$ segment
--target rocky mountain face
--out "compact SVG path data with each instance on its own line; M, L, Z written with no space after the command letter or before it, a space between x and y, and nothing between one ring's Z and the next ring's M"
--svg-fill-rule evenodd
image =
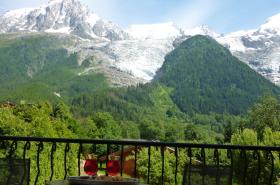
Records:
M128 38L128 34L121 29L120 27L113 23L102 19L96 14L91 12L87 7L82 5L78 0L50 0L48 4L38 8L30 9L22 9L10 11L6 13L0 17L0 33L4 33L24 31L33 32L46 32L63 33L76 35L83 38L93 39L98 37L110 40L122 40Z
M280 14L278 14L269 18L268 18L266 22L257 29L249 30L242 30L224 35L216 33L212 31L206 26L185 30L185 35L176 39L173 45L177 46L185 40L189 38L194 35L200 34L201 35L207 35L213 38L226 47L231 51L233 55L237 57L248 65L253 69L274 83L280 86Z
M128 29L123 30L115 24L104 20L84 6L77 0L51 0L48 4L34 9L23 9L6 12L0 19L0 33L21 32L43 32L75 35L82 38L76 45L71 47L67 46L71 52L78 52L80 55L80 66L82 61L89 59L92 63L89 68L85 70L82 74L87 74L101 68L109 77L113 76L114 82L117 86L128 85L134 84L139 82L144 83L152 80L157 70L162 66L165 56L174 49L174 42L176 39L180 40L196 34L208 35L212 33L206 26L198 27L185 32L177 26L171 22L158 24L142 25L131 25ZM116 71L120 72L127 77L124 81L123 77L117 78ZM96 61L99 61L99 67L96 67ZM114 79L120 79L116 83Z
M215 34L208 28L204 26L196 28L187 32L185 32L173 23L168 21L167 23L144 25L133 25L125 30L129 35L130 39L114 41L115 42L103 42L98 44L95 42L88 41L84 46L77 48L83 48L78 51L81 53L86 53L87 57L95 55L98 53L99 58L110 66L131 75L137 79L137 83L145 83L151 81L154 77L157 71L163 64L165 56L175 48L176 46L175 42L179 43L192 36L197 32L202 35Z
M216 37L216 40L223 44L231 50L234 55L247 64L252 68L276 84L280 86L280 14L271 17L262 25L258 28L254 30L242 31L231 33L222 37Z
M104 20L94 13L91 12L88 7L84 6L77 0L50 0L47 5L44 5L38 8L14 10L7 12L0 17L0 33L43 32L58 34L66 34L75 36L80 39L78 44L71 46L67 45L67 49L72 52L78 52L80 57L80 66L84 60L90 61L91 65L81 74L87 74L92 71L96 71L97 66L102 62L102 71L105 71L111 79L117 79L119 73L123 74L130 83L122 83L123 79L121 76L116 84L119 86L148 82L153 79L158 69L162 66L165 56L181 43L192 36L197 35L207 35L215 39L220 43L229 48L232 53L247 64L252 68L276 84L280 84L280 65L279 61L280 57L280 14L272 17L267 20L265 24L261 25L258 29L245 31L240 31L224 35L213 32L206 25L184 30L170 22L158 24L142 25L133 25L125 30L112 22ZM95 61L99 61L98 65Z

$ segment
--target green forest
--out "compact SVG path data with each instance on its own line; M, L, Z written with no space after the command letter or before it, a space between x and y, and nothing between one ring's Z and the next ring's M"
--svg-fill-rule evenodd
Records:
M44 102L36 104L20 104L14 107L4 107L0 109L0 129L1 135L28 136L63 138L118 139L130 138L137 139L156 139L161 141L199 143L250 145L279 146L280 134L279 130L280 124L280 103L275 97L269 96L265 96L249 109L247 113L241 116L235 116L227 114L212 114L208 115L196 114L188 117L183 115L174 116L175 112L162 113L155 117L144 116L142 123L131 119L120 121L120 118L116 118L109 112L100 111L90 114L86 117L75 118L71 112L69 107L62 102L55 104ZM160 149L152 148L152 175L151 184L161 184L161 164L157 162L160 160L161 153ZM173 176L174 172L175 156L171 153L165 150L165 156L166 184L173 184L174 180ZM49 153L51 145L44 146L44 151L41 155L41 167L43 171L42 175L40 179L42 183L49 178ZM63 165L64 145L60 145L56 151L55 166L56 172L54 178L60 179L64 176ZM143 149L139 154L137 163L139 166L138 173L145 178L147 174L147 150ZM77 172L76 166L77 162L76 154L79 146L72 145L68 160L70 168L68 173L76 176ZM180 161L178 171L178 180L181 181L182 177L184 164L188 161L186 150L181 149L179 157ZM35 161L37 148L34 144L32 148L28 153L28 156ZM225 150L220 150L220 160L228 163ZM208 163L213 157L213 150L206 150L207 159ZM8 149L9 145L2 146L2 157L8 154ZM276 172L280 170L279 159L275 157L275 168ZM36 174L36 162L31 163L31 174ZM101 146L99 148L100 155L104 155L107 149ZM155 118L165 122L161 124L153 121ZM22 154L22 148L15 154L21 156ZM263 168L262 173L271 173ZM145 108L150 112L154 108ZM197 150L193 150L193 153L201 153ZM269 179L260 179L265 183ZM137 119L141 119L140 115ZM237 158L240 154L236 154ZM31 178L32 183L34 179Z
M75 75L86 67L77 65L77 53L70 54L58 43L54 45L56 38L52 36L35 35L21 38L11 39L0 37L0 98L3 102L0 106L0 135L64 138L105 139L119 140L126 139L157 140L155 141L221 144L275 146L280 145L280 108L279 95L280 89L233 56L229 51L212 39L204 36L195 36L185 41L167 56L163 65L152 82L135 86L118 88L112 88L109 82L103 74ZM161 154L159 149L152 147L152 169L153 177L150 184L160 184L161 177L159 172L161 167L157 162ZM166 184L174 184L174 157L172 153L165 151ZM44 183L44 177L49 177L49 155L47 151L52 146L45 146L45 152L40 156L43 162L40 183ZM139 173L144 179L147 172L147 152L145 148L139 154ZM56 173L54 178L62 178L63 160L63 147L56 152ZM68 161L74 164L68 173L75 175L77 145L73 146ZM182 182L183 166L188 160L185 150L180 151L179 180ZM269 180L265 177L269 172L264 164L261 168L262 177L261 181L263 185ZM221 151L221 160L227 165L226 151ZM274 167L277 173L280 169L279 158L276 158ZM1 157L7 155L7 145L1 147ZM30 159L35 159L36 155L35 147L29 153ZM36 171L35 164L31 163L31 174L33 178ZM105 153L105 149L102 145L99 149L100 155ZM213 157L213 151L206 151L208 158ZM62 98L55 96L52 92L61 92ZM6 106L7 100L16 104ZM21 156L22 151L18 150L16 155ZM237 176L236 183L241 179ZM278 176L273 181L278 182Z

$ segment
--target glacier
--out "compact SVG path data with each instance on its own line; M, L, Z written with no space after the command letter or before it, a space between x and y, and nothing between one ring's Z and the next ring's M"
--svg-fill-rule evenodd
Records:
M280 14L277 14L267 19L259 28L248 30L241 30L223 35L213 31L206 25L182 30L178 25L171 22L152 24L132 25L125 29L114 23L103 19L93 12L86 6L77 0L51 0L46 4L36 8L27 8L9 11L0 16L0 34L11 33L40 32L71 35L75 36L79 38L79 42L78 46L72 46L68 48L73 52L79 52L81 56L80 66L83 59L91 58L95 57L95 60L102 61L102 65L107 67L102 70L108 73L117 73L122 71L125 78L130 78L138 83L145 83L151 81L159 68L162 66L165 56L175 48L177 44L192 36L200 34L210 36L226 47L237 57L259 73L276 84L280 85ZM95 69L97 65L92 65L83 72L76 75L86 74ZM112 77L117 75L111 74Z

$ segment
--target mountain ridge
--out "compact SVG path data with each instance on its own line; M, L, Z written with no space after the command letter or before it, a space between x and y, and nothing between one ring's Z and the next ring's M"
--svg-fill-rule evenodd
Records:
M86 39L92 39L100 37L101 38L111 40L122 40L128 38L128 34L124 31L117 25L109 21L102 20L97 14L91 12L88 7L84 6L80 1L76 0L52 0L47 4L37 8L20 9L16 10L9 11L0 17L0 33L27 31L33 32L38 31L60 33L71 34L79 36Z
M197 34L211 36L219 42L230 49L232 53L256 71L276 84L280 85L280 66L279 62L280 56L280 24L280 14L273 16L257 29L249 30L242 30L224 35L215 32L205 25L198 27L183 30L178 26L170 22L157 24L141 25L131 25L128 29L123 29L116 24L109 21L105 21L96 14L91 12L89 8L85 6L77 0L51 0L48 4L37 8L9 11L0 17L0 33L19 32L44 32L75 35L79 37L85 41L78 50L87 55L91 56L96 52L101 52L104 56L102 60L107 60L108 66L112 67L129 74L140 80L140 83L147 83L153 79L158 69L162 66L165 56L183 41ZM88 48L100 48L97 50L91 50ZM99 46L104 44L104 48ZM82 48L87 48L85 52Z
M280 14L276 14L266 20L264 24L255 29L250 30L246 30L235 32L228 34L223 37L215 38L222 44L230 49L234 55L251 67L253 69L274 83L280 86L280 43L279 45L280 37Z

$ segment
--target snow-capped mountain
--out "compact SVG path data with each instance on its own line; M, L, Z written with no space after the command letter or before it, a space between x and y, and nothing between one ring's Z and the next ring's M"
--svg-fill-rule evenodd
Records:
M170 22L165 23L145 25L132 25L126 30L130 35L133 39L128 40L113 42L109 47L112 52L116 56L115 61L115 66L120 69L128 72L132 74L137 77L142 78L146 81L152 80L156 72L162 65L165 57L168 53L174 49L173 42L175 39L184 35L183 31L174 24Z
M132 25L126 30L133 38L142 40L149 39L173 39L178 37L184 35L184 31L172 22L165 22L167 23L154 24L134 25Z
M165 55L173 49L173 40L184 35L183 31L177 26L171 22L158 24L144 25L131 25L128 29L124 30L113 23L102 19L97 15L91 12L88 8L84 6L77 0L50 0L47 5L44 5L38 8L29 8L10 11L0 17L0 33L21 32L44 32L68 34L75 35L84 39L86 38L85 43L80 44L79 47L71 50L82 52L82 58L91 57L99 52L99 58L109 66L116 68L142 80L144 82L150 81L163 63ZM93 68L89 68L86 73Z
M110 45L110 50L114 53L115 59L115 64L118 69L124 70L129 72L135 76L143 79L146 81L152 80L157 71L162 65L164 61L165 56L170 52L176 47L176 43L179 43L191 36L198 35L208 35L212 37L216 37L221 36L204 25L183 31L180 27L170 21L165 23L155 24L133 25L129 27L126 31L132 39L130 40L119 41L115 42Z
M96 14L91 12L87 7L82 5L78 0L50 0L47 5L44 5L38 8L29 8L10 11L6 13L0 17L0 33L17 32L21 31L38 32L51 32L69 34L73 34L83 38L90 38L90 39L99 37L111 40L120 40L128 38L128 34L115 24L111 22L103 20Z
M174 24L169 22L169 23L156 24L146 25L134 25L130 27L125 31L130 34L130 39L104 43L97 47L95 43L91 42L91 46L87 46L86 48L93 48L87 50L88 54L96 55L97 51L102 59L102 61L106 61L111 67L116 68L129 74L141 80L140 82L144 83L152 80L156 72L162 65L164 61L164 56L174 49L173 43L175 39L184 36L183 32Z
M222 37L216 37L217 41L223 44L231 50L233 54L239 58L250 66L258 72L280 86L280 14L271 17L262 25L258 29L252 30L240 31L228 34Z
M183 30L178 26L171 22L157 24L133 25L124 30L116 24L102 19L77 0L50 0L47 4L37 8L30 8L8 11L0 17L0 33L43 32L65 34L78 36L81 40L78 47L74 46L69 49L72 51L79 52L82 59L90 58L97 55L106 67L106 71L111 71L111 69L116 69L137 80L144 83L152 80L157 71L162 65L164 61L164 57L180 43L190 37L198 34L211 36L219 42L230 49L234 55L246 63L258 72L275 83L280 85L280 14L273 16L257 29L251 30L239 31L225 35L219 34L211 30L205 25L198 27ZM90 66L84 73L87 73L95 67Z
M221 35L217 33L212 30L206 25L202 25L202 26L195 27L193 28L185 29L184 31L185 35L189 36L200 35L207 35L214 38L220 37Z

